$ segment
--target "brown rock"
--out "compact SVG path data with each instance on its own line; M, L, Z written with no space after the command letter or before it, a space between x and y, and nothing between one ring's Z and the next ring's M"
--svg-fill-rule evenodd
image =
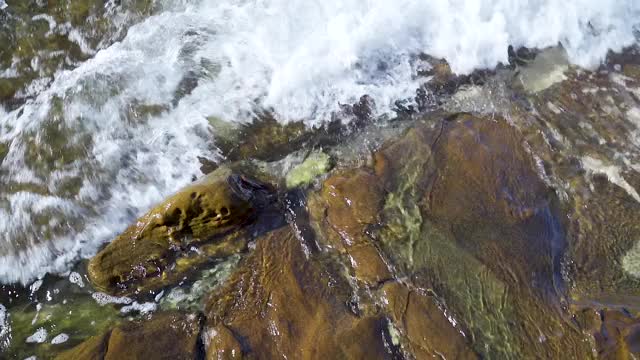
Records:
M525 111L515 106L510 112L513 121L525 135L532 152L539 158L549 181L562 196L567 244L565 252L567 277L571 279L570 296L573 301L583 305L594 302L603 304L637 308L640 303L640 278L632 276L625 269L623 260L640 238L640 203L637 199L640 183L634 164L640 163L640 154L638 150L636 110L640 105L640 100L637 95L640 82L638 48L634 47L617 54L611 54L606 65L610 68L595 72L572 69L565 74L566 79L557 85L528 99L536 112ZM613 64L622 65L624 75L614 68Z
M452 122L445 122L437 142L433 148L437 171L437 177L432 187L429 202L429 210L436 216L442 215L455 222L462 222L479 218L484 220L495 219L501 221L518 222L531 216L534 210L528 210L544 202L547 191L537 172L532 156L524 150L522 137L517 130L502 119L495 120L478 118L468 115L462 115Z
M366 244L358 245L349 248L348 252L350 257L351 263L354 269L354 274L357 279L369 285L376 285L393 277L387 264L376 247L371 243Z
M603 359L633 359L640 355L640 317L635 318L627 314L614 310L604 310L600 312L601 326L594 334L598 351L599 357Z
M147 321L135 321L122 324L102 335L91 338L78 346L57 356L58 360L75 359L118 360L157 359L195 359L199 351L198 343L201 324L201 319L195 315L186 315L175 313L166 313L162 314L154 314L152 319Z
M538 175L536 163L523 144L524 137L503 118L482 118L463 113L430 122L419 122L402 137L385 144L375 155L377 174L384 179L387 195L382 217L385 222L376 236L394 269L406 274L412 287L432 290L445 306L446 315L464 328L473 349L482 355L491 358L554 357L561 353L568 356L585 357L591 353L583 335L567 321L570 315L561 308L563 285L560 275L560 263L564 240L554 196ZM429 332L417 324L410 324L416 333Z
M383 358L390 357L384 345L382 319L357 317L348 307L351 290L348 284L336 274L331 263L322 263L317 254L305 252L305 248L289 228L283 228L257 240L256 248L238 272L232 276L225 287L212 296L207 307L209 344L207 359L217 359L222 349L227 353L241 346L243 356L250 358L271 358L282 357L300 359L326 358L331 359Z
M431 296L427 296L415 291L409 290L406 286L399 283L395 282L386 284L382 289L382 296L386 301L386 308L395 324L406 337L412 354L418 359L440 357L455 359L475 359L480 358L471 348L467 339L462 335L462 331L449 321Z
M366 225L376 223L378 215L383 203L383 194L377 178L365 170L360 169L344 174L336 174L325 181L322 190L322 196L327 203L327 220L340 235L345 243L351 245L357 243L357 239L363 234Z
M243 357L243 353L241 345L236 339L231 331L227 327L222 324L210 329L204 336L205 340L205 345L207 348L207 359L239 359Z
M524 148L522 135L504 120L476 118L469 115L461 115L455 121L445 122L433 149L436 172L430 190L425 197L425 215L437 222L445 222L463 247L472 251L484 263L505 278L515 275L526 282L539 281L553 282L553 258L560 256L550 249L561 249L564 241L555 210L552 206L553 196L537 173L533 158ZM510 267L507 271L504 267L505 263Z
M199 265L212 259L228 256L245 249L247 239L239 232L243 227L255 219L259 210L266 202L271 190L265 185L233 172L230 168L222 167L196 183L185 188L150 211L91 259L88 266L88 275L95 287L102 291L123 296L138 291L155 290L182 279ZM201 251L191 251L197 247Z
M79 345L58 355L55 360L73 360L77 359L98 360L104 359L108 348L108 341L111 333L111 329L104 334L89 338Z
M380 180L372 173L364 169L358 169L350 171L339 172L328 178L324 183L320 194L309 203L309 207L313 208L311 217L316 221L318 230L324 237L328 244L348 256L356 278L368 285L375 285L392 277L384 258L367 234L367 227L379 223L379 216L383 203L383 189Z

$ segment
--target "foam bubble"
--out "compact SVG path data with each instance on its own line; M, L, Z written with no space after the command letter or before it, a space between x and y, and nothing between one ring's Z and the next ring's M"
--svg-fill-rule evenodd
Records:
M101 306L104 306L108 304L123 304L127 305L132 303L134 301L130 298L126 297L118 297L99 292L97 292L92 294L92 298Z
M12 337L11 326L10 327L9 316L8 311L4 305L0 304L0 351L7 349L10 346Z
M629 274L637 278L640 278L640 241L637 241L631 250L628 251L624 256L622 260L622 265L624 270Z
M51 340L51 344L56 345L64 343L68 341L70 336L64 333L62 333L56 336Z
M84 282L81 275L79 273L75 272L71 272L69 276L69 281L74 284L78 285L80 288L84 288Z
M41 327L42 328L37 329L35 333L30 336L26 339L26 343L36 343L40 344L45 342L48 335L48 334L47 330Z
M149 302L143 303L133 302L132 304L122 307L120 311L123 314L128 314L133 312L137 312L143 315L150 313L155 312L157 308L157 304L153 302Z

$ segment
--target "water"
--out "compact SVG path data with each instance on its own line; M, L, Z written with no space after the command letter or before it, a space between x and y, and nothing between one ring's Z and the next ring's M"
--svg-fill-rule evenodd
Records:
M634 43L640 17L640 2L580 0L495 1L449 0L425 1L342 0L324 1L294 0L196 0L153 3L154 12L138 12L138 17L123 16L132 11L107 2L114 9L102 16L127 20L113 22L120 31L110 32L101 41L82 41L71 20L67 23L50 22L45 16L31 20L45 26L42 36L59 31L80 47L80 56L65 55L58 65L42 68L37 61L21 67L10 61L0 72L0 78L14 78L32 67L26 87L0 109L0 281L26 283L47 272L65 272L76 259L93 255L96 249L156 202L200 175L198 157L221 160L212 138L211 121L246 122L262 109L272 110L279 122L302 120L311 126L330 119L341 104L352 104L366 93L374 100L376 117L392 117L395 100L413 101L416 89L426 80L416 74L429 66L420 59L422 53L446 59L457 74L507 63L507 45L544 48L562 43L572 63L589 68L598 64L608 52ZM0 11L10 15L14 5L8 1L9 7ZM55 51L38 54L39 58L51 57ZM7 57L16 59L19 50Z

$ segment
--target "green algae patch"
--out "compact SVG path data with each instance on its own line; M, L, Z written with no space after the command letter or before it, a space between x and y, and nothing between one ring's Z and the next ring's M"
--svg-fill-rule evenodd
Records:
M91 336L101 333L122 319L118 310L111 306L100 306L91 296L86 295L82 296L73 296L63 303L50 304L45 302L38 304L38 308L33 307L28 310L16 308L11 311L9 316L12 337L10 346L7 353L17 358L26 358L34 355L42 359L50 358L57 353L68 349L80 343Z
M330 156L323 152L314 152L307 157L303 162L289 171L286 176L286 182L287 188L294 188L308 185L316 178L328 172L331 167L331 160Z

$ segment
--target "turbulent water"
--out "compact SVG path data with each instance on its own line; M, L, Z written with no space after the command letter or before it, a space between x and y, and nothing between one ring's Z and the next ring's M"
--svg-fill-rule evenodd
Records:
M324 0L196 0L153 4L156 10L142 17L125 16L128 10L108 1L111 11L102 15L116 20L119 31L92 45L71 23L60 23L35 12L29 22L46 27L44 37L63 35L79 46L83 56L55 69L51 75L39 70L39 61L29 62L36 75L19 94L21 103L6 102L0 110L0 282L28 281L49 271L64 272L75 259L92 255L96 249L153 204L200 175L198 156L218 161L220 156L212 140L212 119L244 123L262 109L269 109L281 121L303 120L310 125L326 121L343 104L353 103L364 94L371 96L378 116L392 116L395 100L411 101L424 79L416 75L427 66L418 55L425 54L446 59L457 74L507 63L508 45L540 48L562 44L574 64L590 68L602 61L609 50L618 50L635 42L640 21L640 2L633 0L533 0L529 1L419 0ZM18 79L17 60L0 71L0 79ZM60 55L59 50L42 49L38 54L46 58ZM0 12L11 15L14 6L10 5ZM17 59L17 51L2 56Z

